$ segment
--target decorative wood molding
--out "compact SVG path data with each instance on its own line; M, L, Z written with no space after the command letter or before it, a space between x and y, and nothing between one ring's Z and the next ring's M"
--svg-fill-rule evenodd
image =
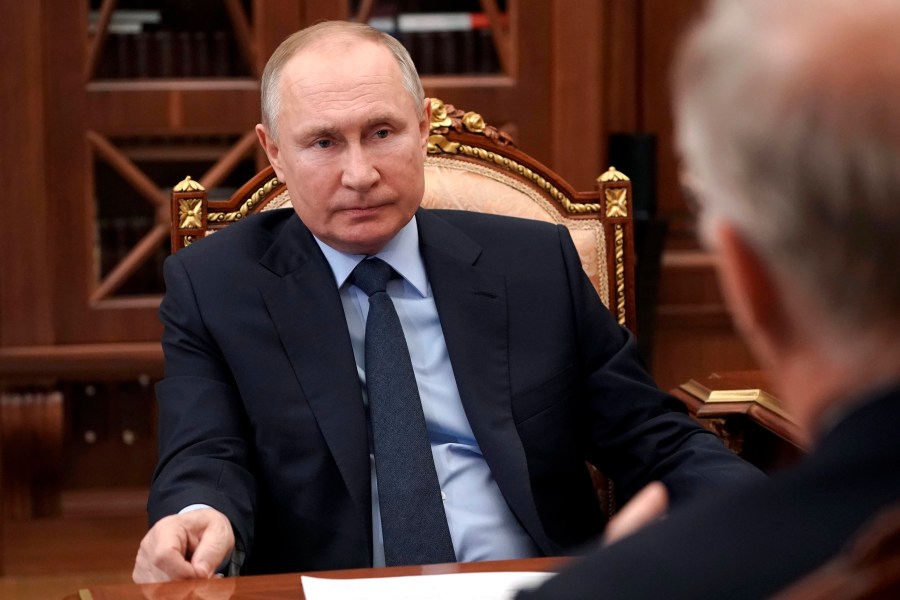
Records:
M108 343L10 347L0 348L0 376L6 381L14 381L19 378L33 381L37 378L52 379L70 377L129 377L143 374L162 376L163 353L160 342L136 342L132 343Z

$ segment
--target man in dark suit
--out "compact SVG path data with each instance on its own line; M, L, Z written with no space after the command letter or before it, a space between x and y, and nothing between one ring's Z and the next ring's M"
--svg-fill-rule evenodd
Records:
M334 21L309 28L287 39L269 61L262 80L263 122L256 131L278 177L287 183L293 207L252 217L182 251L166 262L167 292L159 313L164 324L165 378L159 385L160 457L148 504L152 526L138 552L133 578L139 582L210 576L223 563L247 573L353 567L391 563L382 514L388 492L376 455L381 433L366 417L373 392L365 347L369 301L357 275L359 266L374 256L400 275L386 285L408 345L432 454L441 525L450 532L452 559L463 561L561 554L600 533L604 522L584 464L587 460L615 479L626 498L651 481L663 481L675 504L705 489L759 475L683 414L674 400L658 390L640 365L631 335L613 321L586 278L565 227L463 212L420 210L430 109L408 54L394 39L362 25ZM401 516L418 517L418 506Z
M834 556L867 521L900 498L900 277L900 3L896 0L739 0L714 3L683 45L675 72L675 104L678 146L685 163L686 182L697 195L700 231L718 259L720 282L738 326L777 385L779 398L816 443L809 457L766 482L750 485L671 511L667 519L594 553L525 598L720 598L729 600L767 597Z

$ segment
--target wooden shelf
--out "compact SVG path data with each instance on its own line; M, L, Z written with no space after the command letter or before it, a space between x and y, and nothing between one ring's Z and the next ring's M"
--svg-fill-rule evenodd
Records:
M138 342L133 343L79 344L12 347L0 348L0 375L7 383L23 380L64 378L73 376L92 377L117 377L144 374L152 376L162 376L162 346L157 342Z

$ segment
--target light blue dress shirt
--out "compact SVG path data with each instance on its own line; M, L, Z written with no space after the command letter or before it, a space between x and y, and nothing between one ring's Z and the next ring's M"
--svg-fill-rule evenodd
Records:
M434 299L419 249L417 224L414 218L376 255L390 265L403 277L389 282L387 292L395 305L409 349L452 540L457 559L462 562L519 558L538 556L540 551L512 514L499 489L475 439L460 399ZM352 271L365 256L344 254L317 240L335 277L346 317L365 403L364 335L369 299L363 291L347 282ZM373 566L384 566L384 553L374 460L370 450L373 526Z

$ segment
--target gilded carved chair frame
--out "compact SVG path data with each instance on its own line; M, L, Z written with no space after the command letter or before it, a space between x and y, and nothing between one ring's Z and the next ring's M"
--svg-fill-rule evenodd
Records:
M627 177L611 167L597 178L594 191L577 191L559 175L516 147L509 136L485 122L478 113L460 110L437 99L432 99L432 117L426 162L426 194L422 205L502 212L506 209L495 204L485 209L470 204L460 204L452 194L443 193L438 178L452 172L483 177L484 185L498 184L517 191L533 205L535 218L563 224L571 231L586 271L604 303L620 323L635 331L633 232L631 208L631 184ZM267 167L254 176L226 201L209 200L205 189L189 176L173 188L171 210L172 225L171 246L174 252L205 236L256 212L290 205L288 189L275 176L271 167Z

